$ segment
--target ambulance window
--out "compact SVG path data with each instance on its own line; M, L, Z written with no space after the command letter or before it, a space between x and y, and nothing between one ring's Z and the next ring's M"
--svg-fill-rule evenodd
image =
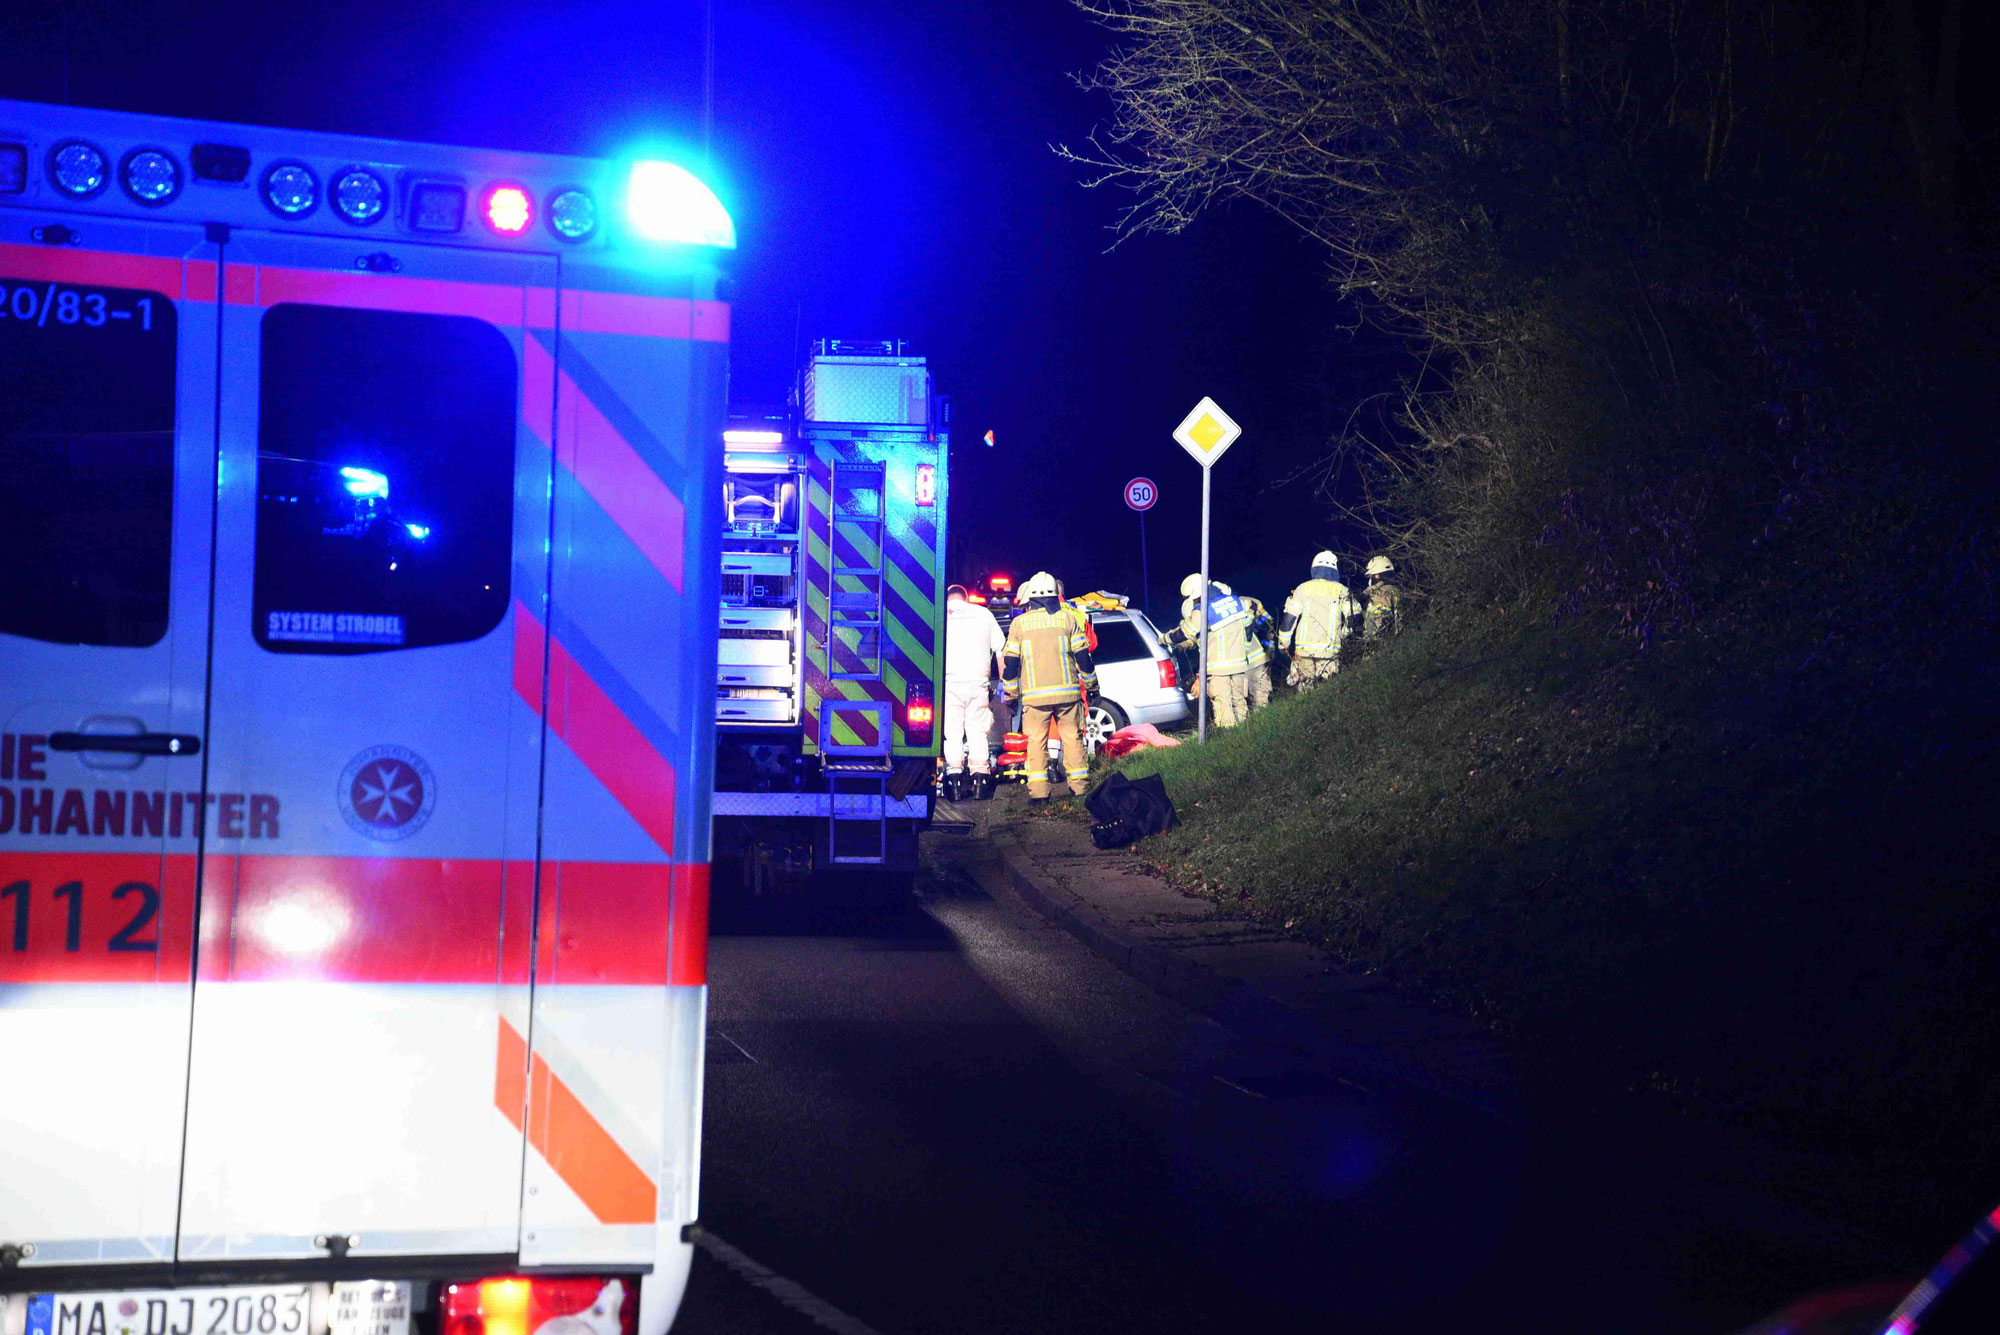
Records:
M0 582L0 632L56 643L135 647L156 644L167 631L176 367L176 310L167 297L147 291L22 281L0 276L0 526L9 554L7 578Z
M417 648L477 639L497 626L509 601L517 390L515 353L498 329L470 317L281 304L270 309L263 323L253 630L259 644L276 653L346 654Z

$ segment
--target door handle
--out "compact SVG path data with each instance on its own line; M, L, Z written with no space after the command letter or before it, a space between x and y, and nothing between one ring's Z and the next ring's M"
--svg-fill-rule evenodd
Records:
M46 744L51 751L64 752L87 751L166 756L192 755L200 752L201 740L194 735L148 732L133 734L85 733L71 731L50 733Z

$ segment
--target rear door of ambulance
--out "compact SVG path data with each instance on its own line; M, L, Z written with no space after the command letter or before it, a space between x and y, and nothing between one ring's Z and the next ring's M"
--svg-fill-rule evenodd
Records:
M6 537L6 573L0 580L0 1064L6 1134L0 1138L0 1263L54 1267L171 1261L179 1194L202 766L215 393L217 251L200 226L60 215L13 207L0 212L0 526Z
M178 1249L180 1262L267 1262L333 1256L513 1258L521 1244L523 1116L542 728L515 652L540 605L549 518L549 456L531 426L547 417L554 390L546 361L528 355L532 325L551 322L557 263L545 256L237 229L224 247L207 808Z

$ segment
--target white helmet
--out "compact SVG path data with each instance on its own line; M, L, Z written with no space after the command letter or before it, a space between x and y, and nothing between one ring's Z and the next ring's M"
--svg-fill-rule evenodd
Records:
M1366 574L1372 577L1392 572L1395 568L1390 558L1385 555L1377 555L1369 559L1366 568Z
M1017 595L1023 602L1039 598L1058 598L1059 594L1057 583L1053 576L1046 571L1038 572L1022 585Z
M1315 569L1323 567L1338 569L1339 564L1337 555L1328 549L1320 552L1312 558L1311 567Z
M1202 593L1203 579L1199 572L1188 576L1181 582L1180 591L1184 597L1197 597Z

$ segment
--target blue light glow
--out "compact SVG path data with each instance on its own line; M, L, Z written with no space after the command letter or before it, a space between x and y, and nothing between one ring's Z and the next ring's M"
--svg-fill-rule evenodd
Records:
M713 191L687 170L672 163L660 161L640 161L633 164L627 192L627 219L634 232L649 240L735 249L736 241L733 221Z
M344 466L338 470L350 495L360 498L371 498L386 499L388 495L388 480L385 474L372 469Z
M420 541L427 539L431 532L429 526L413 523L406 523L405 527L411 538Z

